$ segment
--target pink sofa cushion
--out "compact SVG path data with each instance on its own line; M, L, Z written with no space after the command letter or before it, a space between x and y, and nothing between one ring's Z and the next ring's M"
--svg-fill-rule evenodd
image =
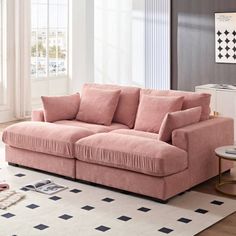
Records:
M83 128L72 127L63 125L58 125L50 123L40 122L34 122L31 121L27 122L23 122L12 125L5 129L2 136L3 142L13 147L24 149L32 151L44 153L58 156L70 158L74 158L74 143L80 139L88 136L94 134L93 132L87 129Z
M80 127L85 128L95 133L108 132L118 129L130 129L125 125L117 123L113 123L109 126L94 124L84 122L75 120L63 120L54 122L56 124L68 125L69 126Z
M125 135L116 133L107 133L105 134L98 134L79 140L75 145L75 155L77 159L83 161L116 168L125 169L150 175L163 177L169 175L185 170L187 167L187 154L185 151L163 142L156 140L141 137Z
M119 101L113 118L113 122L118 123L120 123L126 125L130 128L133 128L137 111L139 100L140 88L135 87L121 86L106 84L105 85L101 84L96 84L92 83L94 84L86 84L85 83L84 88L97 88L109 90L112 89L117 89L121 90Z
M159 140L166 142L170 141L171 140L172 132L173 130L189 125L197 123L200 121L201 112L202 108L200 107L197 107L189 109L186 110L173 112L166 114L166 115L161 125L159 133Z
M170 112L181 110L183 102L183 97L174 97L156 96L142 95L138 110L134 129L137 130L149 132L158 133L161 125L162 121L167 113Z
M92 88L84 88L83 91L79 111L76 117L76 119L82 121L91 123L107 125L111 125L111 123L118 103L121 90L108 90Z
M141 95L143 94L155 96L184 96L183 106L182 109L184 110L195 107L200 106L202 107L202 111L200 121L209 119L210 111L210 102L211 96L210 94L202 93L189 92L172 90L156 90L146 89L142 89L141 91Z
M111 132L114 133L115 133L127 135L135 136L147 138L155 139L157 140L159 136L157 133L153 133L149 132L140 131L132 129L118 129Z
M69 119L73 119L75 118L77 113L78 113L80 101L80 96L78 92L77 94L65 96L50 97L44 96L41 97L43 103L44 113L44 117L46 122L53 122L58 120Z

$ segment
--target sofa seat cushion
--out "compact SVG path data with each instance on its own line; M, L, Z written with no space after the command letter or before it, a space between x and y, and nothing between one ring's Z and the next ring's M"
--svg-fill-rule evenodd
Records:
M93 132L87 129L78 127L73 127L62 125L58 125L50 123L27 121L29 122L23 122L12 125L5 129L2 136L3 142L13 147L24 149L32 151L44 153L69 158L74 158L74 143L80 139L88 136L94 134Z
M110 131L113 133L117 133L125 135L128 135L142 137L146 138L157 139L155 140L159 139L159 134L148 132L135 130L133 129L117 129L119 130Z
M117 123L113 123L109 126L94 124L84 122L75 120L60 120L62 121L53 122L56 124L68 125L69 126L80 127L85 128L95 133L98 133L109 132L113 130L120 129L130 129L125 125Z
M187 154L185 151L161 141L134 136L126 135L115 133L104 133L102 134L96 134L78 141L75 145L75 156L78 160L91 163L123 169L129 170L142 173L149 175L163 177L185 170L188 164L187 159Z

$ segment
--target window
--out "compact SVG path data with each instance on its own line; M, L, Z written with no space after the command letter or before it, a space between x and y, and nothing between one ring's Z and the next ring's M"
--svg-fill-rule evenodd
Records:
M31 3L31 71L31 75L32 79L41 79L63 77L68 77L68 27L69 23L68 16L68 10L69 0L32 0Z

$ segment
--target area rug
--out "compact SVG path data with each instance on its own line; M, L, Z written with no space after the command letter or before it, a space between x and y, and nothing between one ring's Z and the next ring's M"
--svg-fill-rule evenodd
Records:
M11 189L24 192L26 195L23 200L5 210L0 210L0 236L35 236L39 235L48 236L86 236L101 235L124 236L161 236L165 235L182 236L189 236L194 235L207 228L227 216L236 211L236 201L229 199L192 191L187 192L170 200L167 204L163 204L140 197L134 196L130 194L124 194L104 188L93 186L72 181L23 168L9 166L3 160L3 151L0 147L0 179L3 179L10 184ZM51 179L57 183L68 186L68 189L51 196L31 191L27 191L22 187L27 184L38 180L47 178Z

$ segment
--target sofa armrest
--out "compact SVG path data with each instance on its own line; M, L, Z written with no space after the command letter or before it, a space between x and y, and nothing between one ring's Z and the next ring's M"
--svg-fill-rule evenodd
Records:
M34 121L39 121L44 122L45 121L44 114L44 110L42 109L36 109L38 110L33 110L31 113L31 120Z
M187 151L188 157L188 167L190 186L191 187L209 179L217 175L218 173L218 159L215 154L215 148L226 145L232 145L234 142L234 123L233 119L229 118L225 118L217 117L219 118L214 118L181 128L173 131L172 136L172 144L175 146ZM222 163L222 172L227 170L233 167L233 163L229 161L224 160Z
M205 148L210 148L208 147L215 148L221 146L228 145L232 145L234 142L234 123L233 119L229 118L218 117L216 118L212 118L208 120L204 121L178 129L174 130L172 134L172 144L177 147L178 147L188 152L193 152L197 151L198 152Z

